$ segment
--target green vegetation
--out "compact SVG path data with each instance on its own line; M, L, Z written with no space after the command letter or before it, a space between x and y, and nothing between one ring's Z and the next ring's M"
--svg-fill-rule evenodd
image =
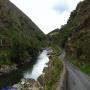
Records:
M80 70L84 72L85 73L90 76L90 64L86 64L85 66L81 67L80 66Z
M0 64L7 64L12 63L21 64L27 61L28 60L32 58L30 57L36 57L39 51L47 45L46 37L42 31L36 26L30 18L29 18L15 6L9 1L7 0L0 0Z
M90 2L89 0L85 0L81 2L77 5L76 11L75 9L71 14L69 19L66 25L63 25L59 31L58 29L58 33L57 35L53 35L51 36L50 34L56 32L56 30L52 32L49 34L48 33L50 40L51 42L52 40L52 43L57 45L61 47L66 50L67 57L69 57L69 61L71 58L71 62L72 62L77 66L83 71L90 75L90 68L89 70L90 64L90 14L87 12L90 12Z
M47 34L50 36L54 36L58 34L59 30L58 28L53 31Z
M59 56L62 50L61 49L58 45L52 44L51 47L52 51L53 49L53 54L57 56Z
M90 17L89 13L87 16L88 11L90 11L90 2L88 0L84 0L86 1L80 2L80 3L77 7L75 11L71 14L71 17L69 21L69 22L74 25L76 26L70 26L73 27L77 28L75 29L74 30L74 31L70 37L69 36L70 40L67 41L66 45L65 49L66 47L67 55L68 57L72 57L70 58L72 63L78 67L81 69L79 70L81 70L87 74L90 75L90 68L89 70L90 66L90 24L89 26L90 22ZM74 20L73 18L74 16Z
M56 56L51 56L50 60L51 58L50 63L48 69L47 71L46 69L44 80L44 86L45 90L55 90L56 88L56 84L60 77L60 75L63 69L63 65L59 58Z
M8 50L0 50L0 65L7 64L12 64L9 57L10 53L10 51Z
M71 56L72 57L69 56L67 57L70 62L76 66L83 72L90 76L90 63L84 63L81 61L80 63L80 60L76 59L75 58Z

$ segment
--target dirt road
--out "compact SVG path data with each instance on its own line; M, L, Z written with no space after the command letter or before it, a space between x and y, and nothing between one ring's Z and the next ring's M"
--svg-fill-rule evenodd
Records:
M67 89L65 90L90 90L90 77L89 77L83 73L76 67L75 66L70 64L66 59L65 61L65 52L63 52L60 56L60 57L63 61L65 65L65 67L67 70L66 69L67 73L66 72L67 79L67 83L66 84L68 85L64 85L67 87L64 89L63 90Z

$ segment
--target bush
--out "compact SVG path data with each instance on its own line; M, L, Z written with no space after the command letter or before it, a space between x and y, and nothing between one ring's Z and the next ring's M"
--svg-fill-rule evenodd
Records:
M10 52L5 50L4 52L3 49L0 53L0 65L5 64L11 64L10 57L9 58L9 53L7 52Z
M44 83L45 81L45 87L44 85L45 89L46 90L55 90L56 88L56 82L59 80L61 72L62 72L63 66L62 62L60 61L58 57L54 56L52 56L50 63L50 64L47 71L46 71L45 75L44 79L45 77Z

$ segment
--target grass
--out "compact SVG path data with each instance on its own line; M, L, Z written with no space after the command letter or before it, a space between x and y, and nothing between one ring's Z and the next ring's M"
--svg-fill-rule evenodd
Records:
M54 55L60 55L61 51L62 51L60 47L57 45L53 44L52 43L51 48L53 51Z
M72 63L72 64L76 66L83 72L89 76L90 76L90 63L84 63L82 64L79 60L75 59L74 59L71 57L70 56L68 60Z
M90 75L90 64L86 64L85 66L81 67L80 66L80 70L87 74L89 77Z
M50 62L48 69L47 71L46 69L44 80L45 78L44 82L45 82L44 86L45 84L44 88L45 86L45 90L55 90L56 88L56 84L60 77L61 71L62 73L63 66L62 62L60 60L57 56L52 56Z

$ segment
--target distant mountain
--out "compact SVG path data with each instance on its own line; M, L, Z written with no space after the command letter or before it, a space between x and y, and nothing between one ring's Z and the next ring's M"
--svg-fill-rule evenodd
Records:
M45 42L46 37L42 31L35 25L33 21L29 18L13 4L8 0L0 0L0 64L7 63L18 63L25 62L25 59L32 58L30 57L34 57L36 56L38 51L42 49L46 44L46 40Z
M49 33L47 34L51 36L58 34L58 33L60 29L59 30L58 28L54 30Z
M57 43L58 39L58 36L60 28L59 30L58 28L54 30L47 34L48 40L50 45L51 44L57 44L58 42Z

